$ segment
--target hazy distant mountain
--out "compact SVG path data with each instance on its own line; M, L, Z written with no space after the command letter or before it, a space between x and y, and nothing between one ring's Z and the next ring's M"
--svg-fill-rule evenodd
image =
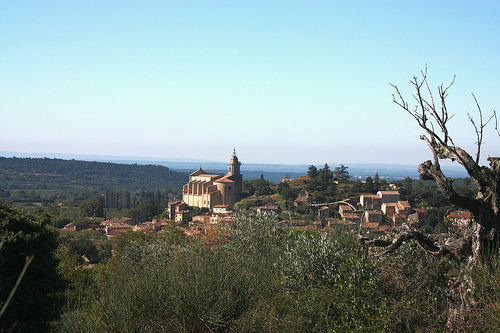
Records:
M43 157L80 160L85 161L111 162L125 164L153 164L166 166L175 171L188 172L193 172L201 167L208 172L219 173L223 174L227 173L228 162L222 162L192 159L167 158L163 159L160 158L90 155L35 153L0 152L0 156L9 157ZM380 178L384 178L390 180L399 179L403 179L407 177L418 178L417 165L411 165L356 163L351 164L341 162L339 163L328 163L332 170L337 166L342 163L348 167L348 171L353 179L364 179L369 176L373 177L378 172ZM244 179L254 179L260 177L261 173L268 180L272 182L276 182L288 175L293 178L306 175L309 165L262 164L242 163L241 170ZM459 178L468 177L463 168L458 165L443 166L442 168L450 177ZM325 165L315 165L320 169Z

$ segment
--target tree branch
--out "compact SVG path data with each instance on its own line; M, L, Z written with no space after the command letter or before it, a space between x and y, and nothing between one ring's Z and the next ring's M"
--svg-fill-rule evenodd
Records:
M396 250L407 241L415 240L419 246L427 252L435 256L439 256L443 257L449 255L453 256L456 260L461 261L469 255L471 254L471 238L459 239L450 237L445 240L435 241L417 230L412 229L404 223L398 230L395 236L392 240L388 239L375 239L371 240L366 237L359 237L358 241L366 246L379 247L384 249L375 256L383 256Z

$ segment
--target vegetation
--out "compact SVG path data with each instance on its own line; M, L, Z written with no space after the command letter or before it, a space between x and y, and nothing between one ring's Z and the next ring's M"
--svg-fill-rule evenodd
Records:
M43 332L48 330L50 321L56 319L58 314L58 301L57 292L63 288L62 280L57 271L57 260L53 253L57 248L56 234L46 228L48 221L44 218L24 213L5 204L0 201L0 239L4 240L0 251L0 306L6 301L26 263L27 258L34 257L6 310L1 317L0 330L7 331L14 327L17 331Z
M448 112L446 99L451 85L438 87L438 100L440 105L436 106L433 94L428 83L426 71L422 71L422 78L413 77L412 84L416 92L415 97L418 104L415 108L410 108L396 85L394 102L411 115L425 132L420 138L426 142L433 154L434 159L423 162L418 169L422 180L434 180L447 200L454 205L468 210L473 214L474 220L460 232L448 235L446 241L437 241L416 230L403 226L395 236L394 240L388 239L383 241L362 239L368 244L383 247L383 254L391 253L403 245L406 241L415 240L428 252L441 257L452 258L457 265L458 272L452 279L453 283L447 291L451 300L449 304L447 328L454 331L463 331L475 321L479 303L475 291L475 286L471 279L471 272L480 260L492 255L492 249L498 252L500 220L500 157L488 157L489 167L479 165L484 131L489 122L496 119L495 111L485 122L480 106L475 99L478 110L478 120L474 120L470 113L468 116L477 137L477 149L474 157L455 143L449 131L449 122L453 116ZM459 191L453 186L454 180L447 177L440 168L440 159L449 159L458 163L466 170L476 187L476 196L470 196L466 188ZM411 182L404 184L407 191L411 191ZM468 186L466 182L461 185Z
M124 164L41 158L10 158L0 157L0 199L24 209L29 209L36 213L37 207L45 207L62 204L67 209L78 206L81 202L93 197L100 200L105 209L129 209L134 207L142 200L141 191L164 191L168 193L179 194L183 185L188 181L188 174L173 171L166 167L155 165L132 165ZM77 215L78 211L72 211L71 214Z
M164 238L131 233L120 238L120 246L111 259L96 272L92 290L93 294L89 301L68 308L54 327L60 332L124 332L254 332L258 331L281 332L325 331L356 332L411 332L428 329L443 329L446 319L447 300L442 292L446 282L446 263L430 260L421 248L408 246L404 249L405 255L396 260L370 257L357 241L354 234L341 230L321 235L313 231L276 230L277 216L272 214L240 215L234 233L221 234L210 242L194 239L177 242Z

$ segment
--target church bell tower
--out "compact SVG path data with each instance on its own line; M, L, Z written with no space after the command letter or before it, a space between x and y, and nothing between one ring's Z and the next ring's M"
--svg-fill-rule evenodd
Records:
M230 162L228 166L228 174L231 175L240 175L240 167L241 163L238 160L235 150L233 150L233 153Z

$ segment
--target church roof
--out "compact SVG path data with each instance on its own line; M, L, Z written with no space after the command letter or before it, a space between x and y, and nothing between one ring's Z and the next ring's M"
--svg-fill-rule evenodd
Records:
M194 172L189 175L191 176L196 176L202 174L206 174L206 172L200 167L199 169Z
M221 183L228 182L234 182L233 178L232 180L232 175L230 175L229 174L215 181L218 182L223 182Z

